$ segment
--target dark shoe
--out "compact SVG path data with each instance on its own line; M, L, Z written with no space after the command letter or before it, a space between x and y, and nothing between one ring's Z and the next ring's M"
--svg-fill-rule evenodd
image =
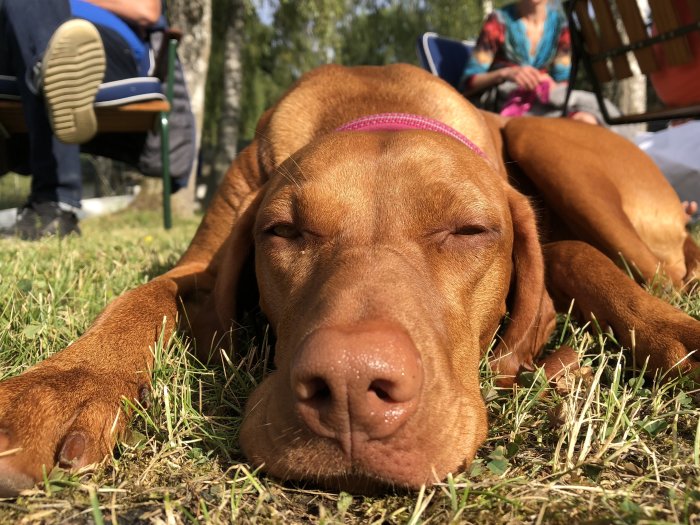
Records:
M78 225L78 219L75 213L61 209L57 202L29 203L18 210L17 219L14 225L2 231L2 236L7 237L13 236L26 240L35 240L49 236L57 236L61 237L71 234L80 235L80 229Z
M81 144L91 139L97 131L97 124L93 107L94 100L105 73L106 63L104 48L98 30L88 21L80 19L71 19L61 25L54 33L46 49L42 63L41 79L50 122L56 137L64 143L73 144Z

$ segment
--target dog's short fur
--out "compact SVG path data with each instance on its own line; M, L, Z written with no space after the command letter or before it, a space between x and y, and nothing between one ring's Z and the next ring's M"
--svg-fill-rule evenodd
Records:
M113 427L122 396L136 399L148 387L153 345L167 317L166 338L174 331L178 312L191 323L192 335L206 354L215 334L225 334L251 296L258 301L276 336L275 369L252 394L241 431L241 445L250 461L282 479L312 479L323 485L351 490L386 484L414 487L437 480L469 463L486 434L487 422L479 385L479 362L494 337L499 337L490 363L503 384L511 384L519 372L543 363L551 375L570 362L571 349L561 349L543 361L537 361L554 325L555 306L567 308L573 298L580 314L612 327L621 343L630 345L630 330L634 329L637 362L649 359L649 370L692 369L697 363L689 353L700 346L700 323L647 293L616 266L623 258L643 282L658 273L678 288L693 277L699 250L686 234L684 213L677 197L654 164L632 144L601 127L559 119L525 118L509 120L478 111L442 81L407 64L385 67L325 67L305 75L260 121L256 140L234 161L187 251L174 269L112 302L81 339L62 352L0 385L0 451L21 450L0 456L0 486L6 495L41 479L42 465L83 465L107 455L124 426L124 417ZM448 135L424 130L334 132L355 117L385 112L411 113L435 118L467 136L485 153L486 159ZM255 279L245 270L254 263Z

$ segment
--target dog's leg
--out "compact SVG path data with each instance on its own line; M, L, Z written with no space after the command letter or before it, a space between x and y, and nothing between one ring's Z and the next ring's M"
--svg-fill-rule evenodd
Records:
M683 248L687 272L683 280L687 283L697 281L700 277L700 249L692 237L688 236L685 240Z
M633 281L608 258L602 253L588 244L576 240L547 244L544 248L547 287L559 309L566 309L573 298L577 313L588 319L594 317L601 326L610 326L621 343L625 346L633 349L638 363L644 363L648 358L648 370L652 373L656 371L689 371L697 368L700 361L693 352L700 349L700 322L658 298L651 295Z
M660 270L678 287L687 273L683 251L683 244L687 236L685 229L685 215L678 197L653 162L632 143L602 128L558 119L524 118L511 120L505 129L508 152L515 162L512 166L522 171L535 187L549 209L553 210L575 238L593 245L618 264L624 263L637 271L636 280L650 282Z
M88 331L72 345L18 376L0 383L0 495L10 495L20 489L29 487L42 478L42 469L49 471L57 463L65 467L80 467L100 460L111 451L115 441L125 428L125 416L121 409L123 397L133 402L145 399L148 394L153 359L152 348L160 337L167 341L175 329L179 298L195 275L204 275L205 266L186 265L123 295L110 304Z
M153 359L152 348L161 337L166 342L175 330L179 307L192 294L208 294L216 284L217 264L224 242L258 184L256 147L251 147L240 155L227 175L186 253L174 269L146 284L124 294L110 304L85 334L69 347L18 376L0 383L0 497L14 494L42 479L43 468L49 471L57 463L65 467L79 467L100 460L111 451L118 436L126 427L126 417L121 409L123 400L140 401L148 394Z
M562 345L554 351L536 362L536 364L544 369L545 377L552 382L556 382L559 378L568 373L574 372L580 368L580 363L576 351L568 346Z

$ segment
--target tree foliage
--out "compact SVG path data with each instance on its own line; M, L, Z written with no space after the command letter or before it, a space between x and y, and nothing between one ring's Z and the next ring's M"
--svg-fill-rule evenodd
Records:
M483 0L355 0L245 0L244 20L243 81L241 94L240 137L249 140L253 136L257 119L301 74L322 64L335 63L350 65L376 65L400 62L417 64L416 43L418 36L428 30L455 38L476 38L484 16ZM212 59L209 72L205 142L214 142L221 108L226 102L221 91L221 81L225 32L230 20L232 0L213 0ZM493 4L499 6L508 0L496 0Z

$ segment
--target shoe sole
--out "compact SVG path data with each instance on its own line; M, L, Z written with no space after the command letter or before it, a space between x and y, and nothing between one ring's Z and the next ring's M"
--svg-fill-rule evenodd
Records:
M103 80L106 66L105 52L99 33L93 24L83 19L72 19L61 25L53 35L47 47L42 64L43 88L50 122L56 137L64 143L73 144L81 144L91 139L97 131L97 124L93 104L99 87Z

